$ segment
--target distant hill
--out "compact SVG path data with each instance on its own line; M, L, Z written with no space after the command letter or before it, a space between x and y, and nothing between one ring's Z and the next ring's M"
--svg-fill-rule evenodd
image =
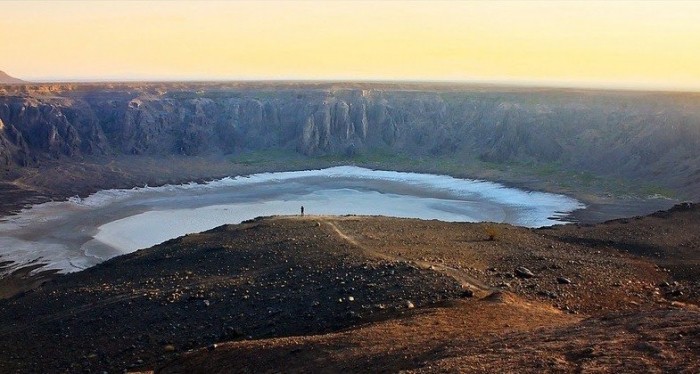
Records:
M10 76L4 72L0 70L0 84L17 84L26 83L26 81Z

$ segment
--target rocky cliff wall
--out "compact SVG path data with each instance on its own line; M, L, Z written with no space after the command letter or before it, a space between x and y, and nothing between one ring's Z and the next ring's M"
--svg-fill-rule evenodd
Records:
M47 159L77 159L124 154L149 155L194 155L227 154L250 150L281 149L294 150L308 156L335 154L351 155L378 150L421 156L444 156L459 159L478 159L495 163L528 162L559 165L566 168L606 175L648 179L688 191L700 185L700 96L689 94L659 94L540 90L479 90L415 91L364 89L208 89L204 86L193 89L92 89L0 95L0 164L7 168L25 167L38 164Z

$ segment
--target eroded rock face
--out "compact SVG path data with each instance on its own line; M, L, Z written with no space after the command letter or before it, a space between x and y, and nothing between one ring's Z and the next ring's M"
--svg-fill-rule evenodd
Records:
M343 151L349 146L361 147L369 135L368 106L379 117L373 130L380 134L380 143L392 144L396 139L397 129L385 99L374 101L352 91L343 97L335 97L331 93L313 92L309 95L269 94L264 98L232 92L213 98L195 97L189 92L179 92L175 95L156 95L116 92L113 97L103 94L93 96L88 93L75 97L47 100L9 96L0 98L0 118L15 127L26 138L30 152L37 157L73 157L92 154L199 155L279 147L295 149L308 156Z
M103 153L108 146L105 138L97 125L97 120L91 112L86 113L78 107L63 106L67 103L44 102L32 99L21 98L7 100L0 105L0 120L3 124L0 128L0 153L6 164L13 164L24 166L35 163L41 158L78 157L82 154L92 154L96 151Z
M572 169L596 173L657 180L678 179L674 184L700 185L700 98L692 95L599 93L567 91L510 91L506 90L414 91L337 88L262 89L180 88L175 89L98 87L87 89L0 96L0 163L9 167L32 165L48 158L80 159L94 155L197 155L224 154L247 150L288 149L310 156L331 154L350 155L381 149L427 157L456 155L496 163L520 162L553 163Z

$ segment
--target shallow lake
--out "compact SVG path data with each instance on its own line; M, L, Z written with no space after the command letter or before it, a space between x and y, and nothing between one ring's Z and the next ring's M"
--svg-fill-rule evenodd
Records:
M261 216L299 214L302 204L307 215L373 215L469 222L492 221L530 227L538 227L561 223L561 219L574 210L585 208L580 202L567 196L509 188L493 182L453 178L448 176L373 170L350 166L317 170L259 174L243 177L227 178L202 184L191 184L136 188L127 190L103 190L83 199L73 198L63 202L53 202L37 205L0 223L0 256L2 260L15 261L18 265L36 261L47 263L47 267L69 272L83 269L115 256L151 246L171 238Z

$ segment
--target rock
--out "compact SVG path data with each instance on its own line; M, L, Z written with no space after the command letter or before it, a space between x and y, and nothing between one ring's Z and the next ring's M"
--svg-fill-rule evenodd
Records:
M469 298L473 297L474 293L471 289L465 289L460 293L460 297L465 298Z
M563 277L557 277L556 279L558 284L571 284L571 280L569 278Z
M219 338L221 339L219 340L232 340L241 338L244 334L243 331L238 328L231 326L227 326L224 330L224 331Z
M524 278L531 278L535 276L535 275L532 271L525 267L517 267L515 270L515 274L517 277Z
M174 352L176 350L174 345L170 344L164 346L164 351L167 352Z
M407 300L405 304L407 309L411 309L415 308L415 305L409 300Z
M554 293L556 292L548 291L539 291L538 290L537 295L547 297L553 299L554 299L558 298L558 294Z

